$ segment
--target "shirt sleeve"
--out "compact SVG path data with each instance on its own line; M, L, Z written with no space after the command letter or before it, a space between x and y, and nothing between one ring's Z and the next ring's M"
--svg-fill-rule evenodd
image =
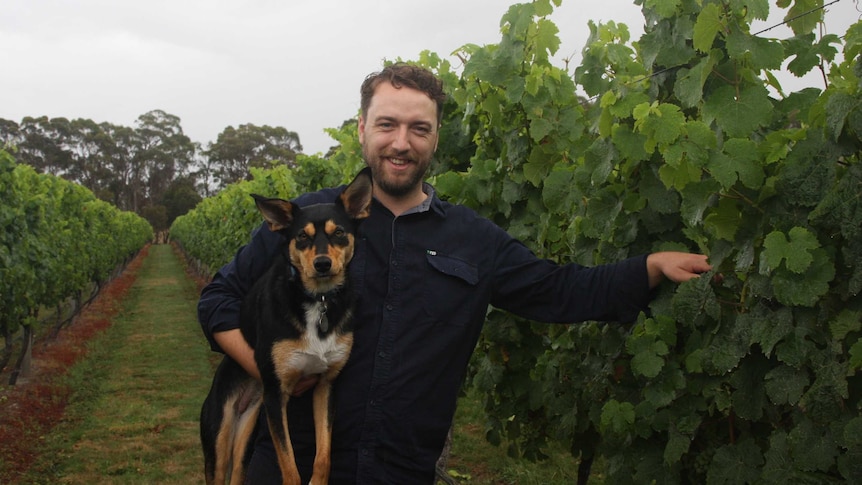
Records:
M526 318L549 323L569 323L593 320L628 322L636 320L639 313L648 309L650 294L646 264L646 255L629 258L616 263L589 267L576 264L559 265L552 261L539 258L520 242L506 234L501 240L491 304Z
M239 328L240 324L240 311L242 300L257 279L264 273L282 245L283 238L269 229L265 222L254 233L248 245L242 247L236 254L233 260L219 270L208 285L202 291L198 306L198 319L204 333L213 351L223 352L213 338L213 333Z

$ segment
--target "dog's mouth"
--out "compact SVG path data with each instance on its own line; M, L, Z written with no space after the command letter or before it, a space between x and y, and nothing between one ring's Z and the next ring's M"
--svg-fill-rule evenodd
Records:
M331 279L339 275L337 274L339 273L331 272L326 272L324 273L316 272L313 276L314 279L323 280Z

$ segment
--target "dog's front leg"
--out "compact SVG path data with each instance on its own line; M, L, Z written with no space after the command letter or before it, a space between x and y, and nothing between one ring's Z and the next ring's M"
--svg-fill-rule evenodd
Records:
M327 485L329 480L331 465L332 424L334 415L334 409L332 399L332 386L333 382L347 362L353 342L353 333L348 333L339 337L339 358L332 360L328 369L322 376L314 390L313 401L316 441L316 453L313 468L313 474L309 485Z
M264 399L268 423L279 465L282 475L282 485L301 485L301 481L297 466L288 428L287 409L290 393L299 378L298 374L295 378L288 377L282 381L281 388L272 392L265 391ZM285 381L291 384L284 386Z
M329 480L331 460L332 411L331 406L331 390L332 382L324 377L315 387L313 397L313 415L315 424L316 446L316 453L313 468L313 474L309 485L327 485Z

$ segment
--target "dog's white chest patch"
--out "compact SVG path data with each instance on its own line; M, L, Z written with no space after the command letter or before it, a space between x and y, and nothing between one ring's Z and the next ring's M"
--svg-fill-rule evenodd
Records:
M306 320L309 324L302 338L303 342L299 351L294 354L291 359L293 367L301 369L305 375L319 374L325 372L333 363L346 360L349 352L349 348L336 332L332 332L321 338L318 330L321 320L326 319L324 303L316 303L306 306Z

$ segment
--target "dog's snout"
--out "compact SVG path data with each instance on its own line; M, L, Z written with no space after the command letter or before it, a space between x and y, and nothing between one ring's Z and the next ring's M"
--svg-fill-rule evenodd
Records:
M317 256L314 260L313 265L315 270L319 273L328 273L332 266L332 262L329 256Z

